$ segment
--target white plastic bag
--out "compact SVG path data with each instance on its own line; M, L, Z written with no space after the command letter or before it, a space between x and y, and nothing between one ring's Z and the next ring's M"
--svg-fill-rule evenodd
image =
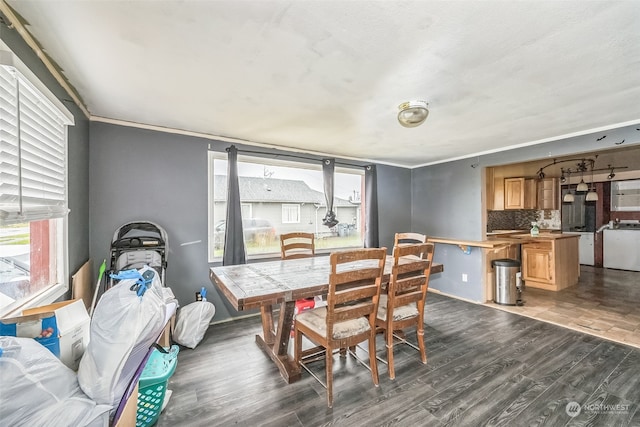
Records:
M183 307L178 312L177 319L173 335L173 340L179 344L194 349L203 338L215 313L215 306L209 302L204 300L194 302Z
M117 406L137 368L145 356L149 348L156 340L164 327L167 309L161 283L158 274L154 274L150 284L142 296L138 296L135 289L137 279L125 279L104 293L95 309L90 328L90 340L80 363L78 371L78 380L81 388L89 397L99 403ZM146 266L138 270L142 274L152 269Z
M97 405L80 390L75 373L67 367L47 349L33 339L0 336L0 374L2 390L0 392L0 425L13 426L67 426L71 427L92 426L107 426L109 421L109 411L112 407L105 405Z

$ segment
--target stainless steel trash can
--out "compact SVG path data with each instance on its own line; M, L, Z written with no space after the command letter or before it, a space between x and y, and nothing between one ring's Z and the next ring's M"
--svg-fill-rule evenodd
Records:
M492 261L492 265L495 273L495 279L494 302L503 305L522 305L522 283L520 279L520 268L521 264L519 260L509 259L497 259Z

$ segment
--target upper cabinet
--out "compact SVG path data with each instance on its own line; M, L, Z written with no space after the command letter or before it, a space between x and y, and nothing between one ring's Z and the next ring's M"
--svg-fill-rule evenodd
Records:
M536 181L534 179L522 178L504 178L504 209L536 209L537 205L536 201L537 195Z
M615 181L611 183L611 211L640 211L640 180L629 180L627 181Z
M544 210L559 210L559 187L558 178L545 178L537 181L537 209Z
M492 168L490 168L487 175L487 205L487 210L504 210L504 179L501 177L495 177Z

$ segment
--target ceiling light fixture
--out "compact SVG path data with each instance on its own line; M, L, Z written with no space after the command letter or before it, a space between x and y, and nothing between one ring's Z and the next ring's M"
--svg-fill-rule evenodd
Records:
M567 172L568 188L568 190L566 194L565 194L563 198L563 202L568 203L572 203L576 200L572 192L570 182L570 178L571 172L569 169Z
M595 186L593 174L594 167L594 163L591 163L591 179L590 188L586 195L585 200L585 201L589 202L598 200L598 195L596 191L595 190Z
M589 190L589 188L582 178L579 184L577 185L576 190L576 191L581 192L585 192Z
M584 182L583 176L585 171L587 167L584 159L579 163L578 162L577 167L581 174L581 178L580 183L576 186L576 191L581 192L587 192L589 189L588 185ZM592 161L592 169L594 161Z
M615 177L614 168L610 166L612 165L608 165L608 166L610 169L610 173L607 177L608 180L612 180Z
M429 115L428 104L427 102L418 100L405 102L399 105L398 120L401 125L405 127L416 127L423 123Z

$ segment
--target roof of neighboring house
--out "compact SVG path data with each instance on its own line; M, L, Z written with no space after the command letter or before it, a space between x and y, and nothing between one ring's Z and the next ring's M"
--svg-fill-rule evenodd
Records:
M325 198L323 193L312 189L303 181L299 180L294 180L241 176L239 179L240 193L243 202L303 203L313 203L322 206L326 205ZM227 179L226 175L214 175L214 201L226 201ZM334 197L334 207L349 206L357 206L345 199Z

